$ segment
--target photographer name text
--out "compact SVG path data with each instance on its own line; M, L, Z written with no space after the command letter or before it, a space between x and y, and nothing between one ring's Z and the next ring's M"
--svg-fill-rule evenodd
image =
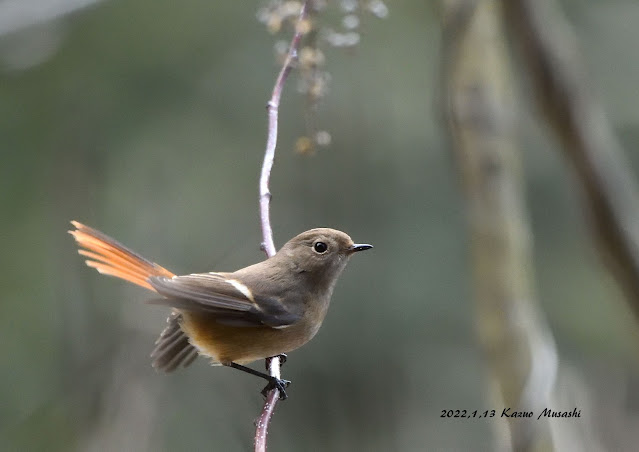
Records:
M500 415L496 410L488 410L482 411L476 410L472 411L468 410L441 410L441 418L492 418L498 415L502 418L535 418L539 420L542 418L581 418L581 410L576 408L570 411L566 411L554 410L550 408L545 408L536 415L533 411L516 411L509 407L502 410Z

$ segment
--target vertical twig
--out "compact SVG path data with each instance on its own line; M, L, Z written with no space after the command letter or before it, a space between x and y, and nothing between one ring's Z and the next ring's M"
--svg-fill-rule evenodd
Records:
M260 196L260 220L263 238L262 247L268 257L273 256L276 252L270 220L270 207L271 193L269 187L270 176L273 165L277 141L278 129L278 114L280 99L284 84L293 66L293 62L297 59L297 52L303 33L302 24L306 17L307 13L307 2L305 1L302 5L300 13L285 61L276 80L271 97L267 105L268 117L268 132L267 143L260 178L259 190Z
M278 112L281 95L285 81L293 67L293 63L297 58L297 51L304 32L303 24L307 17L308 5L306 0L302 4L299 16L295 26L295 31L284 63L276 80L271 97L267 105L268 117L268 132L267 143L260 178L259 189L260 221L263 239L262 248L270 259L276 252L270 219L270 207L271 193L269 189L270 174L273 166L278 134ZM276 388L268 392L261 414L256 422L255 447L255 452L264 452L266 448L267 436L269 423L279 397L279 392ZM280 379L280 357L275 357L266 359L266 365L270 375L276 378Z

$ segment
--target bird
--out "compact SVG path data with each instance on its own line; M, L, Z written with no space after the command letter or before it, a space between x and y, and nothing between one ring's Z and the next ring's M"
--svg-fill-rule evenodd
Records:
M330 228L317 228L306 231L292 238L272 257L233 272L209 272L177 275L126 247L104 233L76 221L72 221L73 229L69 231L77 243L79 254L87 258L85 263L100 273L122 279L154 292L157 296L147 303L172 307L166 326L160 335L151 354L153 368L170 373L180 366L187 367L200 355L209 358L212 364L232 367L267 380L268 384L262 391L263 396L272 388L277 388L282 399L287 398L286 389L290 381L277 378L246 366L256 360L279 356L286 359L286 354L302 346L314 337L324 320L336 282L353 254L373 248L368 244L356 244L346 233Z

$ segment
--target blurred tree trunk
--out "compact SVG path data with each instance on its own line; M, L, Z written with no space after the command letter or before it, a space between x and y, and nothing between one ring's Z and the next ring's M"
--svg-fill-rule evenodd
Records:
M565 156L573 167L584 196L584 202L590 219L598 249L610 271L616 279L637 319L639 319L639 199L636 180L603 110L596 98L587 76L574 33L564 20L556 2L547 0L509 0L503 2L506 23L510 26L511 34L522 53L522 62L527 65L525 72L531 79L534 92L532 97L537 103L541 116L556 135Z
M549 422L535 418L544 408L553 406L551 395L558 369L558 360L554 342L536 302L532 287L530 231L525 214L520 155L515 140L514 122L515 110L510 69L501 25L500 2L493 0L442 0L443 38L443 68L442 77L444 105L452 145L467 204L474 291L476 300L476 321L481 348L487 360L492 399L490 405L496 409L494 423L497 427L497 449L525 451L552 450L556 445ZM503 407L515 411L533 412L535 420L501 417Z

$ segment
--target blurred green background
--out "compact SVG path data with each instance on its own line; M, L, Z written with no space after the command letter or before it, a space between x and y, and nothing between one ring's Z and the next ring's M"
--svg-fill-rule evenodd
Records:
M262 407L261 381L226 368L210 368L204 359L169 376L155 374L148 355L167 315L166 309L144 305L148 292L86 269L67 230L72 218L99 229L176 273L236 269L261 259L257 204L257 181L266 138L266 105L278 68L274 59L273 43L289 35L271 36L256 19L257 4L250 2L109 0L47 22L0 34L0 289L0 450L246 450L252 447L254 420ZM337 287L325 324L314 341L290 355L283 374L292 381L289 400L279 405L270 430L270 450L323 450L346 451L492 450L492 422L440 418L442 409L501 410L488 402L483 364L474 335L464 205L437 104L440 32L436 4L414 0L389 1L390 15L382 21L369 15L362 26L362 42L352 51L324 47L331 75L330 90L319 107L317 122L332 135L331 145L308 157L293 153L295 139L304 132L303 99L296 91L296 77L290 78L281 105L279 149L272 177L272 217L276 246L310 227L329 226L347 231L355 240L375 244L375 250L354 258ZM583 387L583 404L603 437L631 445L639 413L639 377L636 323L612 279L604 270L591 243L573 178L550 136L522 100L520 124L530 220L534 234L537 293L558 344L562 365L570 369ZM630 158L637 169L639 136L639 2L567 0L561 3L580 40L596 88ZM524 100L528 88L525 83L518 86Z

